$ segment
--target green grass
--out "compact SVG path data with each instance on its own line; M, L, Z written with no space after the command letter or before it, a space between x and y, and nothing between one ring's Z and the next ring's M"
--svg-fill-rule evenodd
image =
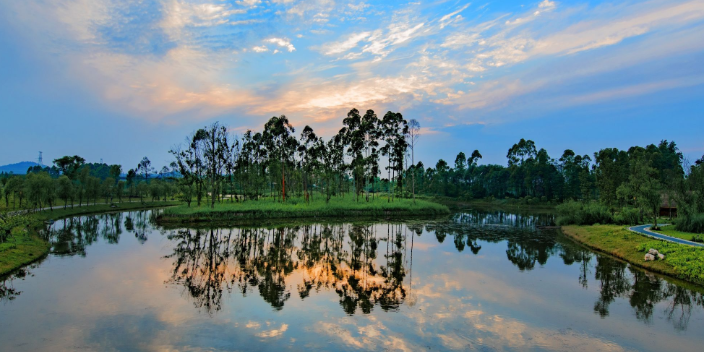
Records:
M630 231L625 226L613 225L594 225L592 226L562 226L562 232L586 246L622 259L632 264L646 269L675 277L704 286L704 248L695 247L652 239ZM644 256L650 248L654 248L665 255L665 260L644 262Z
M119 211L160 207L172 206L180 204L180 202L172 201L158 201L156 202L144 202L146 203L135 202L115 203L116 208L114 208L107 204L101 204L71 208L70 206L65 209L44 210L33 214L37 219L43 221L51 219L57 219L71 216L75 216L99 213Z
M27 233L21 233L14 234L5 242L0 244L0 277L20 267L33 262L44 257L48 252L50 248L49 244L41 239L33 232Z
M543 202L535 200L527 201L524 199L478 199L464 200L456 198L446 197L433 197L421 196L422 199L430 199L453 208L479 207L489 209L493 208L500 209L509 209L513 210L518 209L528 209L540 211L554 211L556 204L549 202Z
M693 241L694 236L704 237L702 234L698 234L694 233L684 232L676 230L674 225L668 225L666 226L661 226L659 230L651 230L651 231L669 236L678 238L690 241Z
M142 204L138 202L126 203L118 203L116 208L112 208L110 205L102 204L62 209L47 210L35 213L29 215L32 221L37 223L25 229L19 227L14 229L12 234L5 243L0 243L0 276L7 274L23 266L31 263L45 256L49 252L50 248L49 244L37 235L38 227L41 226L41 222L51 219L55 220L66 217L108 212L151 208L169 206L180 204L177 202L146 202Z
M416 200L415 205L411 199L396 199L392 202L387 202L386 197L376 198L367 202L362 197L358 203L352 195L344 198L337 197L333 198L327 204L323 198L313 200L308 205L300 198L290 198L283 204L271 198L266 198L256 201L247 201L243 203L216 203L214 210L205 204L198 207L194 204L190 207L183 205L166 209L158 220L162 222L180 222L189 223L209 221L230 221L243 219L268 219L330 217L341 218L364 217L392 217L433 216L449 214L449 210L446 206L425 200Z

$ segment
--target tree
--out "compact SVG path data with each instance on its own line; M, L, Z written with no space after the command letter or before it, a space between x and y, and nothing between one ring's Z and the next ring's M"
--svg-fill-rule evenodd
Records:
M90 170L91 170L90 166L83 166L80 171L78 175L78 180L80 185L80 189L77 190L79 194L79 206L82 206L82 202L83 198L87 191L87 185L89 181L90 175Z
M63 175L69 176L69 179L74 180L77 178L79 172L85 163L85 159L79 156L75 155L73 156L65 156L61 158L55 159L53 162Z
M142 174L142 178L146 181L145 182L149 183L149 175L155 171L155 170L151 165L151 161L145 156L138 164L137 169L136 167L136 172Z
M73 184L67 175L63 175L58 178L57 183L57 194L59 198L65 202L64 209L66 209L68 200L73 200L74 190Z
M633 199L634 204L653 217L653 229L657 229L657 218L662 201L661 196L661 191L660 176L657 170L651 166L652 162L643 154L638 153L631 160L630 173L628 177L628 181L619 186L617 191L618 195L626 201Z
M122 166L120 165L114 164L116 165L110 165L110 169L109 171L110 177L112 177L116 184L119 181L121 173L122 173Z
M117 182L116 192L118 199L118 200L121 204L122 200L123 192L124 192L126 184L126 181L121 180Z
M412 158L411 164L415 166L414 158L415 146L420 135L420 128L421 130L420 123L415 119L411 119L409 122L409 127L408 131L409 133L409 143L411 151L411 160ZM415 203L415 182L416 182L415 178L416 174L415 169L412 175L412 194L414 205ZM422 171L422 165L420 169Z

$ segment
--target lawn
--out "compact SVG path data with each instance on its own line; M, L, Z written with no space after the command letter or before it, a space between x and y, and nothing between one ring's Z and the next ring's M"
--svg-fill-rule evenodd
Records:
M43 221L53 219L57 219L66 217L108 212L150 208L172 206L180 204L180 202L170 201L158 201L154 202L144 202L146 203L135 202L115 203L114 209L111 205L105 204L101 204L77 207L62 209L45 210L33 214L37 219Z
M562 231L568 236L589 247L612 255L640 267L702 285L704 284L704 249L690 246L652 239L630 231L626 227L617 225L594 225L592 226L563 226ZM663 261L644 261L644 256L651 247L666 255Z
M693 241L695 236L700 238L704 237L702 234L697 234L693 233L683 232L676 230L674 225L669 225L667 226L661 226L660 229L656 231L651 229L651 231L669 236L678 238L690 241Z
M267 198L239 203L228 202L215 204L215 209L204 204L199 207L193 203L191 207L183 205L166 209L160 220L166 222L194 222L218 220L289 218L336 217L340 218L357 217L395 217L418 216L431 216L449 214L449 210L446 206L425 200L416 200L415 205L412 199L396 199L392 202L388 202L386 197L378 197L368 202L361 197L357 202L352 195L344 198L338 197L332 198L327 204L323 198L312 200L308 204L301 198L289 198L286 203L277 202L276 199Z
M11 235L6 242L0 244L0 276L10 272L22 266L37 260L45 256L49 250L49 244L41 239L32 232L28 233L19 233Z

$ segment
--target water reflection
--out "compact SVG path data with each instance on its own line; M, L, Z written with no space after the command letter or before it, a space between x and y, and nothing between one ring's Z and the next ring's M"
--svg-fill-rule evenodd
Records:
M58 256L86 256L86 248L101 239L110 244L118 244L124 229L128 233L134 233L134 237L141 243L146 242L148 233L154 231L155 227L153 220L155 216L155 211L143 211L122 212L66 218L49 225L41 234L51 245L51 254Z
M173 253L166 257L173 259L173 273L169 282L183 285L196 306L210 313L221 309L222 293L236 290L245 297L256 292L276 310L281 310L292 293L287 288L286 280L296 272L299 278L296 287L298 296L304 300L320 290L330 290L336 292L340 299L339 304L346 313L351 315L357 312L370 313L376 305L386 311L398 309L407 295L404 286L406 255L405 249L409 233L406 227L398 224L386 224L386 233L380 233L380 226L364 225L331 224L273 228L203 229L185 229L172 232L168 237L176 243Z
M43 234L52 246L51 253L55 256L86 256L89 247L101 240L112 246L133 238L142 245L152 236L162 234L169 240L168 253L164 258L171 266L167 284L183 287L185 296L200 310L214 316L227 302L223 295L257 296L276 311L283 310L293 297L303 300L314 300L319 293L333 292L337 295L339 307L346 315L369 314L376 309L386 312L395 312L405 305L415 304L413 266L414 245L418 236L430 236L437 244L450 243L460 255L478 256L491 248L500 250L515 269L527 273L543 267L556 258L563 266L578 266L575 272L577 289L598 289L598 295L594 298L593 313L605 319L609 318L614 302L621 300L628 302L636 319L646 324L652 324L655 316L662 315L679 331L686 330L694 312L704 306L704 300L701 289L644 272L612 258L595 253L570 241L555 231L543 228L554 224L554 218L548 214L535 215L472 211L456 213L451 219L440 221L412 221L401 223L320 224L263 228L250 227L164 230L154 224L154 211L137 211L70 218L53 223ZM0 280L0 301L9 302L22 294L13 283L24 278L20 272ZM442 274L445 269L438 266L432 269Z

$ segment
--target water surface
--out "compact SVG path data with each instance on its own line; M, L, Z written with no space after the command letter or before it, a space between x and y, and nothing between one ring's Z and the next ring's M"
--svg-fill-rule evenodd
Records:
M552 216L475 211L460 212L445 220L392 222L333 223L259 227L245 226L211 229L165 229L153 224L154 210L76 217L54 223L45 234L52 243L52 252L44 261L0 282L0 351L114 350L458 350L699 350L704 343L704 300L701 289L639 270L619 261L576 245L555 230L539 230L537 226L552 224Z

